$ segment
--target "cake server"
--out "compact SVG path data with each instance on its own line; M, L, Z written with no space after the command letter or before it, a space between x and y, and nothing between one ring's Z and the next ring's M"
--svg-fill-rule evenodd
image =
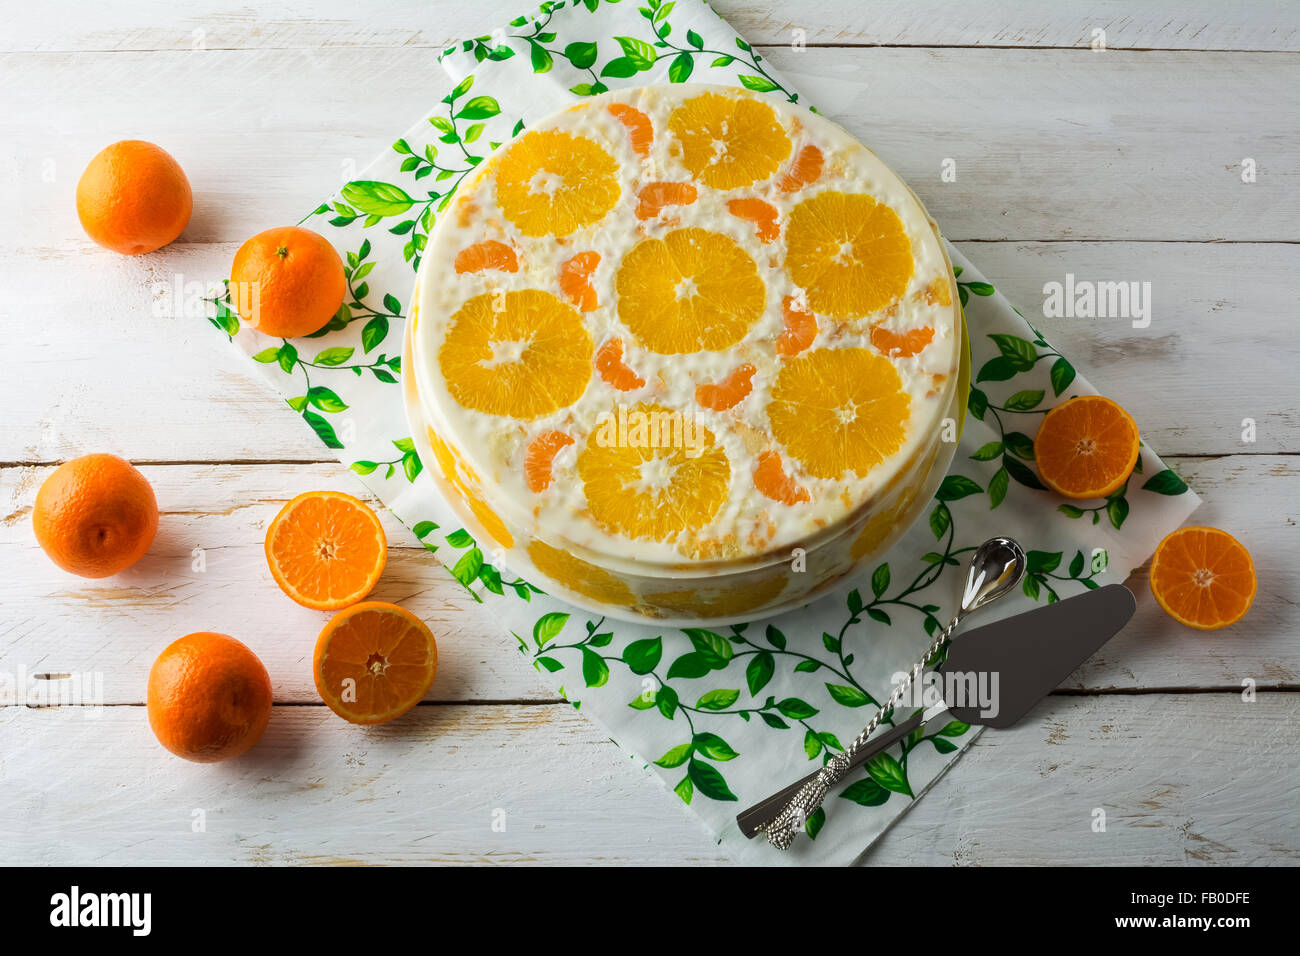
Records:
M867 740L924 670L925 666L947 643L965 616L1006 594L1018 583L1026 568L1025 554L1017 542L1010 538L996 537L983 542L971 557L959 606L950 621L873 716L865 728L846 749L814 773L736 817L742 831L750 838L760 830L766 831L772 844L786 850L803 823L821 804L827 792L853 768L869 757L865 752ZM892 743L903 730L907 723L885 734ZM783 800L788 800L779 813L772 813Z
M839 781L847 770L859 765L937 717L998 728L1014 724L1127 623L1136 606L1132 595L1123 585L1111 585L964 633L960 641L953 642L938 672L945 678L963 678L966 688L993 688L994 706L955 699L916 711L908 720L866 743L861 736L845 753L853 753L847 762L842 754L822 768L740 814L736 820L747 838L766 830L773 845L787 849L803 822L820 804L830 786ZM825 774L838 760L844 764L843 772ZM900 688L908 687L918 675L915 668ZM820 778L829 781L824 791L813 787ZM897 688L890 700L895 706L902 695ZM962 684L949 682L949 690L962 688Z

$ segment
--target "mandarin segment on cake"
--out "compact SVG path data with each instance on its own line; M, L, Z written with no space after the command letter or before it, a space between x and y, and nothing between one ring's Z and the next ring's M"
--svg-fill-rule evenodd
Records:
M665 581L658 589L630 589L617 568L684 573L695 567L774 565L795 547L851 529L859 554L899 509L862 531L875 501L895 506L900 482L918 487L930 465L943 417L951 414L961 335L950 269L930 219L905 185L859 142L824 118L747 90L684 84L607 92L533 124L479 167L440 218L424 254L416 292L419 320L411 332L414 373L442 476L544 573L578 595L617 605L648 604L666 613L695 600L721 608L749 608L750 598L723 597L722 584ZM763 594L791 593L778 573Z

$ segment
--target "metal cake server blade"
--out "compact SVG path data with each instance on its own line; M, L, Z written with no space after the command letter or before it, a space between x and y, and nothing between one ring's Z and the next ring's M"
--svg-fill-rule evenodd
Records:
M938 717L1002 729L1015 723L1128 623L1137 605L1131 591L1117 583L977 628L954 638L938 671L943 681L953 681L954 690L972 687L996 691L994 698L968 705L964 700L941 700L873 738L854 755L850 766L857 767ZM737 824L745 837L752 838L820 771L815 771L737 815Z
M948 710L957 721L997 728L1011 727L1108 641L1130 620L1136 608L1135 596L1122 584L1112 584L1026 613L968 631L950 645L945 661L937 668L946 683L951 675L987 675L986 686L992 688L996 679L996 712L957 700L948 700Z

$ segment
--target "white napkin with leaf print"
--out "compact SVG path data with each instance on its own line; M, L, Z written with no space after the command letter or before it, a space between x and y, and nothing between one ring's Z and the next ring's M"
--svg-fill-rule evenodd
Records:
M538 12L444 51L440 59L455 87L361 175L303 220L332 241L347 260L348 302L326 329L304 340L273 340L241 327L224 302L211 321L254 359L287 403L502 624L502 640L511 640L546 682L590 716L696 815L718 841L748 863L848 863L857 857L945 771L979 731L957 722L920 730L861 770L807 822L809 836L784 855L737 832L735 813L821 764L859 732L896 673L909 666L951 614L967 555L994 534L1012 535L1029 550L1030 568L1022 594L1005 600L996 613L1009 614L1127 577L1196 506L1197 499L1148 447L1127 486L1103 502L1066 503L1043 488L1034 471L1032 438L1042 414L1061 399L1094 391L1067 358L1054 350L965 258L950 248L971 333L974 375L964 436L951 468L927 514L873 569L804 609L744 626L678 630L600 619L552 599L496 562L489 548L468 535L426 476L409 434L398 378L406 308L429 231L463 177L496 148L531 123L575 101L614 88L683 81L734 84L802 104L799 93L701 0L544 3Z

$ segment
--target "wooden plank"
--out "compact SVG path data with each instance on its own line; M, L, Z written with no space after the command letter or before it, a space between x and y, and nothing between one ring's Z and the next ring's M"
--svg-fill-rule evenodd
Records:
M256 377L255 365L204 319L156 312L154 287L167 290L178 280L215 288L226 275L238 244L179 243L153 256L126 258L99 250L86 239L67 245L25 246L0 253L0 285L11 298L5 309L10 327L23 329L15 344L27 355L15 374L0 376L0 405L9 413L0 417L0 461L46 461L70 458L93 450L114 452L136 460L324 460L333 456L273 389Z
M774 50L769 55L824 112L861 137L909 181L951 239L1078 239L1300 241L1300 222L1291 212L1300 189L1300 170L1288 159L1300 149L1300 131L1277 118L1300 114L1300 57L1279 54L891 49ZM0 202L24 228L24 243L64 247L81 235L72 210L74 180L98 147L125 136L150 139L173 151L190 176L199 198L185 241L241 241L259 228L295 221L436 105L444 84L429 49L329 48L319 50L53 54L10 54L0 59L0 78L10 96L0 123ZM1242 183L1241 163L1255 161L1257 182ZM944 160L955 161L956 181L941 181ZM275 90L275 95L244 99L247 90ZM166 265L168 252L148 259Z
M1212 687L1239 688L1248 680L1260 687L1300 688L1300 650L1294 638L1300 631L1300 608L1291 592L1297 551L1297 520L1300 516L1300 461L1296 457L1247 455L1205 459L1185 458L1170 462L1202 497L1203 503L1189 523L1225 528L1251 550L1259 581L1257 596L1247 617L1231 628L1209 632L1185 628L1164 614L1150 592L1147 563L1127 583L1137 598L1138 610L1130 624L1064 683L1063 687L1086 690Z
M1296 777L1296 722L1300 717L1300 694L1263 694L1250 704L1236 694L1069 698L1053 696L1016 728L984 732L953 769L862 858L867 865L1221 865L1296 864L1300 859L1300 785ZM1094 811L1104 810L1106 832L1093 832Z
M10 863L88 865L323 864L388 863L633 864L663 859L708 864L727 859L683 805L568 705L524 706L421 706L398 722L374 729L350 726L323 707L277 707L262 742L244 758L218 766L191 764L170 755L155 742L143 707L109 707L90 718L79 709L0 708L0 737L5 743L0 769L1 858ZM193 832L199 818L207 830Z
M1164 48L1206 50L1300 50L1295 9L1282 2L1225 5L1211 0L1154 0L1138 5L1118 0L1044 4L1030 0L1010 0L974 6L961 0L919 0L906 4L865 4L858 0L820 0L815 4L792 4L769 0L716 0L711 5L753 44L790 44L795 29L803 30L806 43L929 46L1091 46L1094 28L1106 29L1106 43L1113 48ZM240 0L209 0L180 7L164 0L150 0L112 7L88 6L75 0L49 0L23 10L23 19L0 40L5 50L189 50L199 43L210 49L261 48L443 46L456 39L483 33L536 6L526 0L473 4L395 0L361 6L338 0L287 0L255 10Z
M1300 226L1267 208L1275 202L1289 207L1300 192L1300 173L1287 161L1300 134L1282 128L1247 104L1258 94L1290 116L1300 112L1300 58L1288 55L1214 53L963 50L771 50L769 56L814 105L862 139L912 186L950 239L1106 239L1208 241L1296 241ZM1242 183L1242 162L1249 157L1257 166L1256 182ZM955 182L941 180L946 160L955 163Z
M279 702L317 703L309 664L315 637L330 615L300 608L279 592L266 569L262 549L265 527L284 501L305 490L328 487L359 493L359 483L335 466L233 465L229 466L144 466L164 512L156 545L138 566L109 581L87 581L60 572L39 551L30 532L30 504L48 468L0 468L0 604L6 611L0 630L0 667L10 672L100 673L106 703L140 703L153 657L170 641L195 629L228 632L249 644L268 666ZM1157 608L1142 577L1131 582L1140 606L1134 622L1064 684L1072 689L1237 688L1247 677L1263 688L1300 686L1299 611L1288 590L1296 546L1296 504L1300 499L1300 463L1292 456L1238 456L1219 459L1185 459L1174 462L1207 503L1194 520L1230 529L1252 550L1262 585L1246 621L1228 630L1203 634L1177 625ZM388 568L373 597L403 604L427 621L439 638L441 667L430 698L442 701L555 700L487 610L474 602L386 511L380 510L392 547ZM195 548L202 549L205 570L194 571Z
M154 315L153 283L216 281L228 268L237 244L182 244L143 260L125 260L96 250L85 240L68 246L0 247L0 287L6 288L6 313L23 317L21 341L30 358L0 377L0 406L12 412L0 418L0 462L55 462L94 450L113 451L141 461L289 460L320 461L332 455L254 372L254 366L201 319ZM1294 333L1294 276L1300 272L1300 247L1283 244L1077 243L971 243L960 247L1094 384L1133 411L1147 439L1162 455L1300 451L1300 416L1296 409L1291 371L1300 364L1300 341ZM1148 329L1134 329L1124 320L1043 319L1043 283L1064 280L1066 273L1093 280L1139 280L1152 282L1153 316ZM1245 418L1256 420L1256 442L1241 441Z
M1027 243L958 243L960 249L1059 350L1068 355L1097 389L1119 401L1137 418L1145 438L1162 454L1215 454L1293 452L1300 450L1300 419L1292 373L1300 364L1300 339L1295 330L1296 275L1300 272L1300 246L1283 244ZM1045 284L1064 283L1069 273L1078 280L1150 282L1152 313L1148 328L1134 328L1130 319L1045 318ZM1247 433L1247 419L1254 423L1254 433Z
M765 859L758 846L717 847L677 800L568 705L520 706L422 706L399 722L372 730L348 726L322 707L277 707L264 741L244 758L218 767L187 764L164 752L153 739L142 707L110 707L89 718L82 708L0 708L0 813L8 824L0 834L0 854L10 862L60 864L600 863L693 864ZM1300 856L1300 824L1294 738L1281 731L1300 719L1300 695L1274 693L1246 705L1234 694L1054 697L1013 730L986 732L928 795L909 810L866 859L866 863L1007 864L1146 864L1295 862ZM1105 809L1107 832L1091 833L1092 811ZM505 832L491 828L496 810L504 811ZM196 811L202 811L206 832L192 832Z
M47 469L5 469L0 472L5 497L1 565L13 571L0 586L0 604L7 611L0 632L0 664L9 672L100 673L107 703L141 703L149 667L161 649L180 635L201 629L228 633L247 643L267 665L278 701L319 703L310 671L316 637L331 615L302 608L281 593L267 571L262 545L266 526L286 500L306 490L329 488L367 496L357 479L339 466L262 466L147 466L142 469L154 486L163 514L156 544L139 564L109 581L84 580L60 571L38 551L31 531L30 505ZM372 499L384 522L391 549L385 574L372 599L400 603L427 621L439 640L440 665L432 700L557 700L519 653L517 645L391 514Z

